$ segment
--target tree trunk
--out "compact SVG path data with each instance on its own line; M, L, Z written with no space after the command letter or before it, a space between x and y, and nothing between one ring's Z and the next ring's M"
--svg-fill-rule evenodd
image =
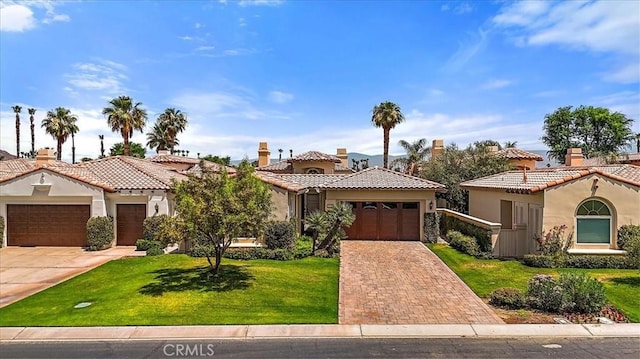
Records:
M74 135L73 133L71 134L72 138L72 164L75 164L75 146Z
M57 160L61 160L62 144L62 140L59 138L58 137L57 144L57 151L56 158Z
M313 230L312 237L312 255L315 255L317 242L318 237L318 233L319 234L317 230Z
M30 119L31 125L30 123L31 137L31 151L33 156L35 156L35 141L34 120L32 115Z
M221 250L217 250L216 253L216 259L215 264L213 270L214 275L218 275L220 271L220 267L222 256L222 252Z
M21 157L20 154L20 118L18 113L16 113L16 125L15 123L16 129L16 155L19 159Z
M123 154L126 156L131 156L131 151L130 146L129 139L128 135L124 135L123 138Z
M389 138L390 128L384 127L383 130L383 144L384 148L383 157L383 166L384 168L388 168L388 160L389 142Z

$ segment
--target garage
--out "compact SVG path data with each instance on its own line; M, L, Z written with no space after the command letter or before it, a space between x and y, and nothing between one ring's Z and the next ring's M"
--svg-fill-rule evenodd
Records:
M349 202L351 205L356 218L352 226L346 229L348 239L373 240L420 240L420 210L418 202Z
M9 246L72 246L83 247L87 245L86 228L87 221L90 217L90 205L29 205L7 204L7 242Z
M117 245L126 246L134 246L137 240L143 238L143 223L146 216L146 204L117 204Z

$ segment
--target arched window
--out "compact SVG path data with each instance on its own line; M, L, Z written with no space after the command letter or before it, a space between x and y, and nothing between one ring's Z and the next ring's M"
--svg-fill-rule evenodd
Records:
M310 168L306 170L306 174L318 174L322 173L320 169L314 168Z
M603 202L596 199L590 199L581 203L576 210L577 243L582 244L609 244L611 241L611 209Z

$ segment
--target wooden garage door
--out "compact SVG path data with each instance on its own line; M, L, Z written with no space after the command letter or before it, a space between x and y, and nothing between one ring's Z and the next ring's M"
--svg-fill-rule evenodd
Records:
M143 223L146 216L146 204L117 204L117 245L134 246L137 240L142 238L143 232Z
M352 226L346 229L348 239L379 240L419 240L420 232L419 203L415 202L351 202L356 219Z
M7 238L9 246L75 246L82 247L87 245L86 228L87 221L90 216L90 205L16 205L8 204L7 209Z

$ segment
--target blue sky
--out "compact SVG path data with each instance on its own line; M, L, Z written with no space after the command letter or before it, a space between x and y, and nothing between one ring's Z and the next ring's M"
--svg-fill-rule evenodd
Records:
M535 2L471 1L229 1L2 1L0 12L0 148L15 153L15 119L10 106L22 104L21 149L31 148L27 107L36 107L36 147L55 146L55 141L38 126L48 110L61 106L70 108L79 118L80 131L76 137L77 157L99 156L99 134L105 134L105 147L121 140L119 134L110 132L101 111L112 97L125 94L142 103L149 113L147 131L163 109L174 106L189 115L189 129L179 137L181 148L206 154L255 157L259 141L267 141L275 158L278 147L298 153L313 149L334 154L337 147L346 147L351 152L382 154L382 131L370 125L372 106L388 99L400 105L407 121L391 131L391 154L402 154L397 141L440 138L463 146L476 140L518 141L519 147L532 150L545 148L540 141L544 116L561 106L594 105L608 107L636 120L632 129L640 132L640 1ZM70 140L63 148L63 159L71 159ZM133 141L146 143L145 134L135 133Z

